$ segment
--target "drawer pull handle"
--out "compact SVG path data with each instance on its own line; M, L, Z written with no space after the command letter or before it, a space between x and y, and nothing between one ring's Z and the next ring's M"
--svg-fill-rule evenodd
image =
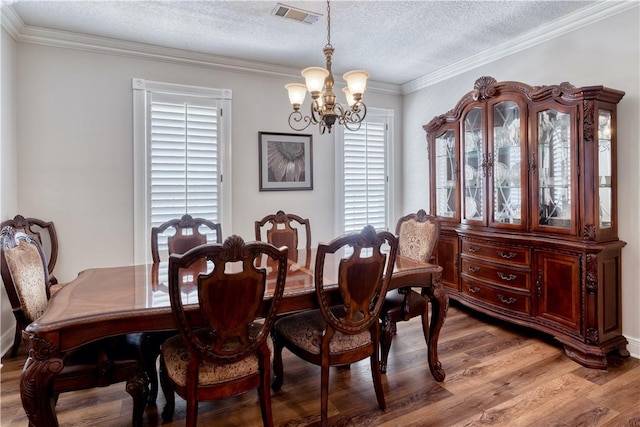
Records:
M472 287L469 285L467 285L468 290L473 293L476 293L480 291L480 288L476 287Z
M497 272L498 277L506 281L512 281L517 278L517 276L513 274L511 274L507 275L501 272Z
M501 302L502 302L509 305L514 303L518 300L517 299L512 297L506 298L501 294L499 294L497 295Z
M481 267L475 266L469 265L471 266L468 266L469 271L474 272L474 273L479 271Z
M517 253L513 252L507 252L509 253L499 250L497 252L499 256L505 259L511 259L517 256Z
M476 253L480 251L482 249L479 247L473 246L469 246L469 252Z

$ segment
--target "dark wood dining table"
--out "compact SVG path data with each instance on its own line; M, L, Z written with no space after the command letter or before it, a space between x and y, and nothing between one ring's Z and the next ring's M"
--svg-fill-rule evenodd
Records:
M167 290L167 263L89 269L82 272L53 296L44 314L26 328L23 334L29 346L28 358L23 369L20 384L22 404L32 426L58 426L51 383L56 373L62 369L64 353L90 342L107 337L130 333L174 330L176 327ZM390 290L408 286L422 287L423 293L432 303L429 334L427 344L427 361L433 377L438 381L444 380L445 374L438 359L437 342L448 309L448 297L440 281L442 268L433 264L419 262L397 255ZM290 253L286 285L278 312L285 313L318 307L314 284L315 248L309 251L303 249ZM183 275L182 297L185 304L192 304L192 313L197 316L197 288L195 284L198 272L185 271ZM325 283L336 282L340 254L333 260L325 260ZM264 304L270 304L269 279Z

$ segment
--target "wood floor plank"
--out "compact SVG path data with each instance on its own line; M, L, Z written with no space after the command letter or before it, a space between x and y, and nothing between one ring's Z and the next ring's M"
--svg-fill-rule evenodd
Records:
M377 407L368 360L353 364L349 370L332 368L330 374L329 424L333 426L434 427L465 426L545 427L623 427L640 426L640 360L631 358L613 359L609 370L595 370L584 368L567 358L562 348L548 337L476 314L452 304L440 335L439 357L447 378L440 383L434 380L426 363L426 350L419 317L398 325L398 334L393 341L387 373L383 379L388 410L382 411ZM319 426L320 369L284 351L285 378L282 389L271 394L275 426L288 427ZM131 425L132 402L122 383L103 388L62 394L57 405L60 427L92 426L123 427ZM261 426L262 422L257 392L253 391L218 401L199 403L199 426ZM0 426L5 427L25 426L27 422L19 395L19 383L26 352L22 349L17 358L3 358L0 374ZM156 405L147 406L144 416L144 426L182 427L185 422L185 403L176 397L176 413L172 422L164 423L160 415L165 401L161 392Z

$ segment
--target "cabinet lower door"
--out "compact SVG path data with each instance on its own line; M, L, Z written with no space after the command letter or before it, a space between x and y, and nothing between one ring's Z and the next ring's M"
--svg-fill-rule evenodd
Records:
M452 236L441 234L438 241L438 245L436 251L436 264L441 266L443 269L441 280L443 285L453 289L458 290L458 269L459 247L458 238L456 235Z
M580 271L581 259L579 255L570 255L546 251L537 251L535 255L535 265L537 301L537 316L550 320L576 331L580 331L580 300L581 278Z

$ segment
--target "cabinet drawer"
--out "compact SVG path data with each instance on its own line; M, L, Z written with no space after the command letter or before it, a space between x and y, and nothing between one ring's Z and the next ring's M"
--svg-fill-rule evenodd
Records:
M471 259L462 259L462 273L471 276L475 278L479 278L493 282L499 285L509 286L529 290L530 288L530 275L529 271L523 271L509 268L506 266L494 266L484 263L475 261Z
M531 314L531 309L530 296L508 291L503 288L494 288L468 279L462 276L462 292L467 295L472 297L492 304L499 307L524 313Z
M468 241L469 240L462 240L462 253L471 256L484 259L502 262L507 262L513 264L517 264L528 267L530 264L530 250L526 248L517 248L504 245L498 245Z

